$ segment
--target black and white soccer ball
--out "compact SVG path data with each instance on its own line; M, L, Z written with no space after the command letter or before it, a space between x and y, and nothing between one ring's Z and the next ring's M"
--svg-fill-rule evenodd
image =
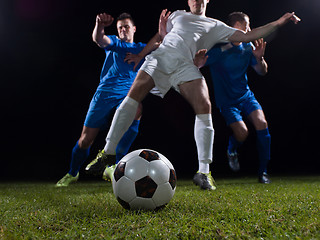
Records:
M164 207L172 198L175 192L177 179L174 168L170 161L162 154L153 150L141 149L132 152L128 154L119 161L112 177L112 181L113 191L119 203L126 209L132 209L136 210L140 209L155 210Z

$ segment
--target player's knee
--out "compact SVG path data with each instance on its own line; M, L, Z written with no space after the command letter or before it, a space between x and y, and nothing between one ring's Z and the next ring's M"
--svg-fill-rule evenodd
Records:
M240 142L244 142L247 138L249 134L249 132L247 128L240 128L242 129L238 129L238 131L234 132L234 135L237 141Z
M197 105L197 107L196 112L199 113L210 113L211 111L211 103L210 99L206 98L201 98L203 99L200 99Z
M260 120L259 118L256 124L256 130L262 130L267 128L268 126L268 124L265 118L261 118Z

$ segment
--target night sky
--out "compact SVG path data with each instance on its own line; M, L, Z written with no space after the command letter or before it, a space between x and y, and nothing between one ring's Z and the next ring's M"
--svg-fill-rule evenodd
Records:
M98 85L100 73L105 54L90 38L94 27L96 14L106 12L116 17L123 12L131 13L136 22L137 30L134 42L146 42L157 32L158 20L161 10L167 8L172 11L180 9L188 9L187 0L175 1L111 1L93 0L87 1L65 0L0 0L0 9L1 131L1 180L27 179L57 181L68 171L71 151L81 132L84 119L91 99ZM208 3L207 16L224 21L229 13L241 10L250 16L252 29L277 19L286 12L293 11L303 20L298 26L290 23L283 27L266 39L267 43L265 58L269 66L269 73L264 77L259 76L250 68L248 72L249 86L262 106L268 122L272 141L272 150L269 171L270 175L289 174L320 174L319 139L320 132L318 120L320 115L319 64L320 21L319 16L320 4L319 0L271 0L267 1L257 0L215 0ZM193 175L198 167L195 143L193 136L194 115L191 108L181 96L171 90L164 99L150 95L143 101L144 109L139 135L131 149L146 148L157 150L166 156L175 166L178 177L188 177ZM213 101L213 92L209 70L204 68L203 73L207 80L213 104L213 118L215 131L214 162L211 167L214 176L226 176L231 174L225 156L228 137L230 132ZM258 163L255 141L255 131L249 123L250 136L240 150L240 162L243 174L256 174ZM90 159L103 147L106 133L102 131L92 148ZM117 35L115 23L105 32Z

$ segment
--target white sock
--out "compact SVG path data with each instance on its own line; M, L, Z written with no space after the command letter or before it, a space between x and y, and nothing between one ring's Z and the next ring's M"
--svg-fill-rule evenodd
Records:
M199 170L197 170L201 173L209 173L210 171L209 164L207 163L201 162L203 161L199 161Z
M124 134L128 129L132 123L136 114L139 103L133 99L127 96L122 102L119 107L116 111L113 118L112 123L107 136L106 139L106 144L104 148L106 154L115 155L116 151L116 148L119 142Z
M194 134L197 147L198 156L199 164L199 172L205 173L209 173L209 165L212 161L213 149L214 131L213 127L211 114L197 114L196 117L195 121Z

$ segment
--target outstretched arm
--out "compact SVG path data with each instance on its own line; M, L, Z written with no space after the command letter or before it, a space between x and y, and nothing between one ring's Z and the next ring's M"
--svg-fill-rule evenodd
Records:
M230 38L229 36L229 41L234 42L248 42L263 38L267 36L277 29L281 26L289 22L289 21L293 21L296 25L300 20L293 12L291 13L287 13L282 16L282 17L275 21L260 27L253 29L253 30L246 33L240 30L237 30Z
M105 13L101 13L103 14L98 14L96 17L96 23L92 34L92 38L93 40L99 47L104 48L108 46L111 42L111 41L105 34L104 28L110 26L112 23L114 19L112 16Z
M135 63L134 69L135 69L141 60L148 54L158 48L165 35L167 34L166 29L166 24L171 13L170 11L168 12L166 8L165 10L162 10L159 20L159 27L158 31L154 36L147 44L144 48L140 53L136 55L131 53L127 53L127 55L125 59L126 62L131 63Z

